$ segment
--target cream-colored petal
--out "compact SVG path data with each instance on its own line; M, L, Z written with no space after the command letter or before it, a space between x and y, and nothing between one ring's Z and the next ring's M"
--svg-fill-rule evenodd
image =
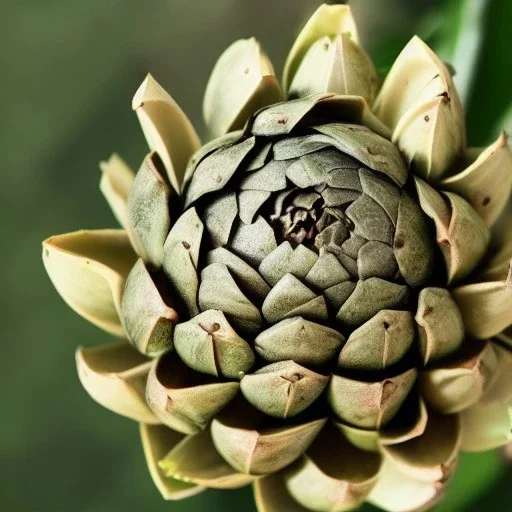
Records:
M490 233L483 220L466 200L456 194L449 192L444 193L444 197L427 183L419 178L414 178L421 208L434 221L436 228L437 241L446 263L449 283L459 280L473 270L484 255L490 241Z
M491 380L479 402L475 405L461 413L462 437L462 450L467 451L481 451L503 446L512 441L512 388L510 380L512 373L512 353L509 349L497 344L492 344L498 359L498 363Z
M126 343L120 341L119 343L103 345L92 348L78 348L76 352L76 362L79 379L85 389L94 400L113 412L143 423L158 424L158 420L148 406L145 399L145 391L147 376L150 370L151 362Z
M302 60L312 44L317 40L325 36L332 37L342 34L349 34L352 40L358 44L358 36L356 24L349 6L343 5L328 5L324 4L319 7L308 21L295 41L288 55L283 72L283 89L287 91Z
M212 137L218 137L228 132L242 128L251 115L261 108L278 102L285 99L275 76L271 62L261 49L260 45L254 38L238 40L226 49L217 62L212 72L206 88L203 106L203 114Z
M398 466L400 470L414 478L426 482L442 482L451 476L457 463L461 442L461 429L458 415L441 415L429 409L427 425L423 434L403 443L383 446L383 452Z
M255 502L258 512L307 512L310 510L303 507L293 499L286 488L281 474L279 473L257 479L253 485Z
M195 484L184 482L165 475L164 471L158 467L158 462L176 445L186 436L176 432L162 425L151 425L140 423L140 432L142 444L147 465L151 476L155 485L165 500L177 500L186 498L202 492L206 488Z
M458 305L462 315L467 334L480 339L487 339L499 333L512 324L512 287L507 279L503 281L484 282L466 285L456 288L452 292L452 296Z
M402 472L389 458L385 458L380 475L376 485L369 494L367 501L389 512L408 512L419 509L423 510L426 505L435 503L440 497L444 483L432 482L424 482L415 478L406 472Z
M503 211L500 216L492 227L490 249L488 252L488 258L485 263L479 271L478 276L478 281L497 281L506 279L509 273L512 260L512 201L509 199L506 204Z
M127 198L135 177L135 173L118 154L112 154L108 160L100 162L100 167L102 174L100 181L100 189L111 208L117 220L124 229L128 229Z
M512 152L507 143L507 136L503 131L498 139L491 145L482 151L474 161L463 171L440 182L441 188L455 192L466 199L480 215L484 220L487 226L493 225L509 200L512 187Z
M362 97L372 106L380 83L377 73L371 60L367 53L345 33L338 35L333 39L328 36L319 39L311 45L299 66L291 84L289 93L290 97L300 97L312 94L330 92L342 95L357 95Z
M170 182L177 192L181 191L181 186L188 161L191 156L201 145L200 140L194 128L188 118L172 98L149 73L133 97L132 106L137 115L150 149L157 152L164 163Z
M82 230L75 232L52 236L43 242L43 261L50 279L61 296L72 309L95 325L117 336L125 336L119 316L121 298L125 280L137 257L124 230Z
M222 458L214 447L209 428L197 434L187 436L170 450L158 463L165 475L187 482L213 488L228 489L242 487L255 480L255 476L239 473L234 469Z
M438 180L445 174L462 150L465 143L465 132L462 108L451 75L446 67L429 47L415 35L398 57L384 82L375 104L376 115L393 130L393 139L411 162L415 171L427 180Z

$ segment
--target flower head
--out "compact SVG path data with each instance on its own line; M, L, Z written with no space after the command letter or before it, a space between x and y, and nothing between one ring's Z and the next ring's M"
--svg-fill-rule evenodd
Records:
M151 475L165 498L178 499L210 487L231 488L253 483L259 512L303 510L342 511L356 507L367 499L389 511L412 510L436 502L453 473L461 450L484 450L506 444L511 438L512 387L508 377L512 368L511 337L505 332L512 323L511 218L512 157L504 134L486 150L466 148L462 110L449 70L419 38L414 37L398 57L382 86L370 59L359 44L355 22L347 6L321 6L305 26L288 55L281 89L269 60L254 39L237 41L219 58L206 89L203 114L214 139L203 146L185 114L150 75L146 78L132 101L151 150L136 175L117 155L102 164L101 188L123 229L79 232L52 237L43 243L44 264L59 293L74 310L98 326L129 341L76 351L79 376L87 392L105 407L140 422L143 445Z

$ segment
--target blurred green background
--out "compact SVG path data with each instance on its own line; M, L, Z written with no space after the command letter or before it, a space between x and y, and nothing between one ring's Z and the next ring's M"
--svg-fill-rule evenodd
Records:
M321 1L311 0L81 0L3 0L1 39L4 126L0 140L4 163L0 178L3 243L2 343L1 372L3 379L2 418L0 422L1 508L6 511L81 512L152 511L254 511L250 489L220 493L213 490L183 502L167 503L160 498L145 468L136 425L97 406L82 390L75 374L74 351L77 345L91 346L109 341L109 337L68 309L52 288L40 260L40 241L54 233L116 225L98 189L98 161L117 151L136 169L147 149L131 106L131 97L149 70L165 86L204 134L201 122L202 93L215 59L233 39L255 35L260 40L279 71L296 32ZM489 142L503 124L512 127L512 70L510 65L512 8L511 0L358 0L352 1L366 46L384 73L412 33L419 33L460 70L457 79L468 115L469 143L476 146ZM512 476L500 452L463 456L461 468L438 511L512 511L510 491Z

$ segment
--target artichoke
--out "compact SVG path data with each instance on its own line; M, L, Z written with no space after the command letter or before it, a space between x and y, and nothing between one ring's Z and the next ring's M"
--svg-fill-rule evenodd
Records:
M510 266L512 255L512 158L504 133L486 150L466 148L463 114L450 71L417 36L401 52L382 85L369 57L359 44L356 26L348 6L321 6L301 31L286 61L281 89L268 58L254 39L237 41L225 51L214 68L205 93L204 115L213 139L203 146L185 114L149 74L135 95L133 105L151 150L135 175L117 154L102 164L101 189L123 229L82 231L51 237L43 243L43 262L56 289L76 312L111 334L129 340L90 349L79 348L76 355L79 378L91 397L109 409L140 422L143 447L152 478L165 499L179 499L209 488L233 488L252 483L259 512L352 510L366 499L389 512L426 508L439 500L455 469L460 451L482 451L503 445L511 440L512 387L509 377L512 367L512 286Z

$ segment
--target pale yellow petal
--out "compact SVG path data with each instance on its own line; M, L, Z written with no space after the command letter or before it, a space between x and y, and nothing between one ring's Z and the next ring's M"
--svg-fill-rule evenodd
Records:
M132 102L132 108L136 112L150 149L158 153L163 162L170 181L176 192L180 191L185 171L189 158L201 145L200 140L194 128L188 118L172 98L149 73L146 78L136 92Z
M116 218L122 227L126 230L128 225L127 198L135 177L135 173L133 171L120 156L116 154L112 154L108 160L100 162L100 168L102 172L100 183L100 189L110 206Z
M369 494L367 501L389 512L408 512L424 507L428 504L433 504L439 498L442 490L443 484L435 482L426 482L416 479L406 472L402 472L390 459L385 458L380 475L376 485Z
M345 5L328 5L324 4L319 7L308 21L295 41L288 55L283 72L283 89L287 91L304 56L312 44L319 39L325 36L333 38L338 35L344 34L348 34L355 43L358 43L358 34L356 24L349 6Z
M293 79L289 93L290 97L304 97L312 94L330 92L342 95L357 95L362 97L371 105L373 104L380 82L372 61L366 52L346 34L341 34L332 39L327 36L319 39L311 45L303 59Z
M465 135L463 112L451 75L446 67L435 54L421 39L415 35L398 57L384 82L375 104L376 115L393 130L393 139L404 153L417 173L429 181L440 179L449 169L464 147Z
M493 343L493 347L498 358L498 363L491 380L479 402L470 408L462 412L461 416L462 428L462 449L466 451L483 451L506 445L512 440L512 387L510 381L512 373L512 353L509 349Z
M79 379L85 389L94 400L106 408L118 414L143 423L158 424L158 420L148 406L145 399L145 391L147 376L150 370L151 362L126 343L120 341L119 343L103 345L92 348L78 348L76 352L76 362Z
M275 76L271 62L261 49L255 38L238 40L226 49L217 62L212 72L206 88L203 106L204 118L212 136L217 137L242 128L251 115L261 108L283 100L284 96Z
M487 226L492 226L509 201L512 185L512 153L507 143L507 136L503 131L498 139L491 145L482 151L474 161L463 171L442 181L441 188L455 192L465 198L481 216L484 220Z
M125 336L119 316L121 298L126 278L136 258L125 230L84 230L76 232L53 236L43 242L43 262L50 278L60 295L72 309L95 325L117 336Z
M151 425L140 423L140 432L142 444L147 465L151 476L155 485L165 500L178 500L186 498L202 492L206 488L195 484L184 482L165 475L164 471L158 466L158 462L186 436L176 432L162 425Z
M255 502L258 512L307 512L310 510L305 508L294 500L288 492L284 484L282 474L278 473L257 479L253 485Z
M421 208L435 222L437 241L445 261L448 274L448 283L459 280L471 272L481 260L485 253L490 239L490 233L483 220L466 200L456 194L449 192L441 194L423 180L415 177L415 182Z
M506 279L505 281L483 282L461 286L453 290L452 295L458 305L462 315L467 334L480 339L486 339L499 333L512 324L512 288Z

